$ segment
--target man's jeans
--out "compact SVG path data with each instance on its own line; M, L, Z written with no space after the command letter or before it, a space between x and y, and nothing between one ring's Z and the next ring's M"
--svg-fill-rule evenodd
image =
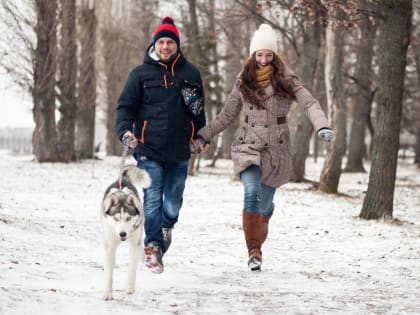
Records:
M257 166L253 165L240 173L240 178L243 184L244 188L244 210L249 213L255 214L259 213L265 216L270 215L274 209L273 199L275 194L276 188L268 186L262 183L261 182L261 169Z
M183 200L183 193L188 170L188 160L174 163L168 163L160 162L139 157L137 162L137 166L147 171L151 179L151 186L144 190L145 229L145 237L144 244L146 245L151 242L157 242L162 250L166 250L163 247L163 239L162 228L172 228L178 219L179 213Z

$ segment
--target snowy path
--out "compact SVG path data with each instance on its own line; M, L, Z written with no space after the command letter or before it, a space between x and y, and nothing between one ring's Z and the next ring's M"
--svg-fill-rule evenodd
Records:
M108 302L102 301L103 279L103 256L99 209L99 205L106 186L114 180L118 173L119 158L113 157L99 161L70 164L39 164L32 161L30 156L13 157L5 152L0 153L0 314L8 315L15 314L208 314L420 314L420 171L407 161L399 166L396 188L394 216L400 220L401 224L357 220L368 179L368 174L342 174L340 191L347 195L341 197L326 195L313 190L309 184L288 184L281 188L275 197L276 212L270 223L269 238L263 249L264 260L262 273L249 273L246 264L247 258L241 227L242 186L231 177L230 161L218 161L218 169L202 168L203 174L188 179L184 202L179 222L173 233L173 244L164 259L165 271L162 275L152 274L141 265L138 273L136 291L133 295L126 295L124 290L127 267L127 247L119 248L115 273L115 300ZM308 176L317 180L322 164L308 160Z

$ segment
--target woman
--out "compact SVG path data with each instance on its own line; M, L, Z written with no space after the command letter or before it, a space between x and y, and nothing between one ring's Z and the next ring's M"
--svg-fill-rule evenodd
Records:
M212 137L225 129L242 111L245 118L236 132L232 144L232 158L235 172L241 179L244 189L243 228L249 256L248 266L252 271L261 270L262 258L261 246L267 238L269 221L274 209L273 199L276 188L288 182L292 171L292 162L290 148L290 137L286 117L294 100L303 107L320 138L328 142L333 141L335 137L334 133L328 126L328 121L317 100L305 89L296 76L284 63L277 54L277 40L274 30L268 25L263 23L254 34L250 44L250 57L245 63L241 72L238 77L223 109L213 121L198 131L199 140L196 144L197 148L204 152L208 149L208 142Z

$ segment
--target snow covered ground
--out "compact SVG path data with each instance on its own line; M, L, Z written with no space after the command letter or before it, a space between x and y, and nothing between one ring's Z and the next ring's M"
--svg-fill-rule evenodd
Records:
M230 160L219 160L216 169L202 167L201 175L188 178L183 207L179 222L173 232L173 244L164 259L165 273L158 275L150 273L142 264L139 268L135 294L125 295L128 250L126 246L120 247L117 256L113 301L103 301L103 255L99 207L104 190L118 175L119 157L71 164L35 163L32 156L13 156L3 150L0 158L0 314L8 315L35 314L254 314L420 314L420 171L409 161L400 161L395 196L394 223L358 220L358 216L368 181L368 174L342 174L340 186L341 196L323 194L312 189L310 184L287 184L280 189L275 197L276 211L270 223L269 238L263 248L264 261L262 273L251 273L246 266L247 255L241 227L242 185L232 177ZM323 162L315 163L309 158L307 166L308 177L317 181Z

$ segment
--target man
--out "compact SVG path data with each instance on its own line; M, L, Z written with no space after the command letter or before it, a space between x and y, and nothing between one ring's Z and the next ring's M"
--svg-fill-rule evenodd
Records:
M164 267L162 257L169 247L171 242L173 228L178 219L179 213L183 200L183 196L190 155L190 145L196 145L196 131L205 126L204 95L200 72L196 67L186 60L180 49L180 34L171 17L165 17L159 26L154 30L152 43L145 54L143 63L131 71L124 88L119 98L116 113L116 128L119 139L128 137L139 167L146 170L150 175L152 182L150 187L144 190L145 228L145 247L146 265L152 272L159 273L163 272Z

